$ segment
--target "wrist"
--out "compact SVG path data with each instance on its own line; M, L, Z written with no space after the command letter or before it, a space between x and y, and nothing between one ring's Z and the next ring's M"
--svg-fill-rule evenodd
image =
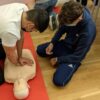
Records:
M21 62L19 61L23 58L22 57L18 57L18 62Z

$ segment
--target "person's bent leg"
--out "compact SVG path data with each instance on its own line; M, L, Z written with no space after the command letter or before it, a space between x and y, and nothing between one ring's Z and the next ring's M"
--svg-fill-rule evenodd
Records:
M75 1L81 2L82 5L86 6L87 4L87 0L77 0Z
M4 77L4 71L0 66L0 85L1 85L5 82Z
M54 74L53 79L53 83L57 86L64 86L69 82L72 77L74 73L78 68L80 65L81 64L60 64Z
M37 50L36 51L39 56L43 57L47 57L48 55L46 53L46 49L49 44L49 41L48 43L42 44L37 46Z
M50 15L53 11L53 7L54 8L58 0L49 0L48 3L49 7L48 5L47 11L49 12Z
M6 56L5 52L3 48L1 38L0 41L0 60L4 60Z
M0 61L4 61L6 56L5 52L3 48L1 38L0 41ZM1 85L5 82L4 77L4 66L0 64L0 85Z

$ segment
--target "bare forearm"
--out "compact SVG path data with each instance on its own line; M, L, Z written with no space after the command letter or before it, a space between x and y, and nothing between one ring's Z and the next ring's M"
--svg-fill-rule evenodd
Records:
M24 33L21 33L21 38L18 42L17 40L17 46L16 44L17 48L18 60L21 56L22 58L22 51L24 39Z
M23 41L18 41L17 46L17 51L18 57L19 59L22 55L22 53Z
M6 56L10 61L12 63L16 65L18 64L18 57L16 52L16 48L14 47L9 47L3 46L6 54Z
M18 57L16 53L14 52L10 53L7 55L8 58L11 62L12 63L16 65L18 65Z

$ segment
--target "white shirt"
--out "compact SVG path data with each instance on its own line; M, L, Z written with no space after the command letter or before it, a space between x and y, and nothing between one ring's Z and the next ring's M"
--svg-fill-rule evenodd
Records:
M22 13L23 11L27 11L28 9L28 8L25 4L17 3L11 3L13 4L9 4L1 6L0 7L0 37L2 41L2 44L5 46L9 46L11 47L16 45L17 40L21 39L20 38L21 24L21 19Z

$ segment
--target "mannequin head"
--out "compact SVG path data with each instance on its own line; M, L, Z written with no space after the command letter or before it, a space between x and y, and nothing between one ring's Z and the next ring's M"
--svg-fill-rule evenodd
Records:
M14 86L14 90L13 88L14 94L14 95L16 98L17 99L25 99L29 94L29 88L26 80L24 79L19 79L15 81Z

